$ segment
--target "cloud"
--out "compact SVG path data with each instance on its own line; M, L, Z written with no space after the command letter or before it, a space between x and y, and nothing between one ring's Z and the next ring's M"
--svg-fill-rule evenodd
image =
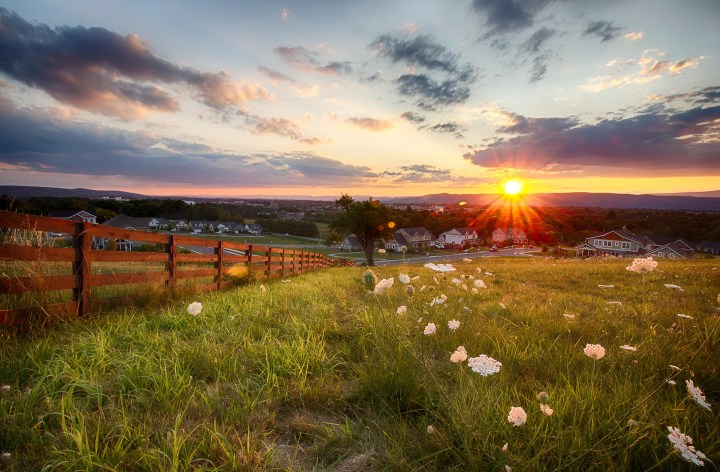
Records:
M628 40L633 41L639 40L643 38L645 33L642 31L638 32L631 32L624 35L624 38Z
M418 25L416 23L412 22L408 22L401 27L401 31L406 34L411 34L415 33L418 29Z
M317 59L318 54L303 47L278 47L273 49L281 58L294 67L302 70L315 72L327 75L338 75L351 73L353 69L350 62L336 62L322 63Z
M698 66L705 57L689 58L675 61L661 60L658 58L664 56L663 52L655 50L646 50L638 60L615 61L610 61L609 66L614 66L621 63L625 67L634 67L640 69L630 73L615 72L602 76L593 77L589 79L581 87L582 90L588 92L597 92L616 87L632 84L641 84L656 80L661 78L663 74L677 74L687 69L692 69Z
M346 120L346 122L360 128L366 129L372 131L385 131L394 127L393 123L390 121L377 119L366 117L351 117Z
M288 9L283 9L281 12L281 18L282 20L286 20L289 18L290 14L290 10Z
M315 138L306 138L301 131L300 126L296 121L284 118L264 118L257 116L250 116L246 119L251 126L250 129L251 133L258 135L273 134L284 137L306 144L319 144L322 140Z
M552 3L552 0L471 0L471 9L478 14L484 17L488 31L483 35L483 39L509 34L523 30L533 25L535 17L539 12Z
M0 50L4 51L0 65L0 72L12 79L32 87L41 89L60 102L92 112L128 119L140 117L152 110L175 113L180 109L178 101L173 94L159 85L180 85L190 89L196 100L220 112L244 111L243 105L251 100L271 99L271 95L259 85L235 83L226 72L209 73L174 64L153 54L148 45L135 35L124 36L103 28L67 27L51 28L44 24L31 24L17 14L0 7Z
M556 30L543 27L539 29L529 38L518 47L519 55L528 54L532 59L532 67L530 71L529 83L534 83L543 79L547 72L548 66L551 56L548 51L542 52L543 47L552 37L556 35Z
M418 129L425 129L432 132L438 133L451 134L455 137L459 139L463 139L464 137L463 133L467 130L465 127L455 122L447 122L445 123L440 123L430 126L422 126Z
M501 137L483 148L464 154L464 158L481 167L496 168L508 167L528 170L549 169L564 170L578 168L587 170L591 168L600 175L673 175L712 171L718 173L720 162L720 106L706 108L693 108L682 112L649 113L627 118L607 119L594 124L582 124L574 117L556 118L528 118L514 114L511 123L497 130L512 137Z
M401 114L401 118L405 119L407 121L415 123L421 123L425 122L426 118L423 116L413 112L405 112Z
M661 100L667 102L678 100L682 100L693 104L694 105L703 105L720 103L720 86L711 86L690 92L677 94L672 94L664 96L656 96L652 98L655 100Z
M556 34L555 30L544 27L538 30L527 40L521 44L520 49L523 51L530 53L539 53L542 46L551 38Z
M280 82L297 83L297 81L289 76L280 72L274 70L264 66L258 66L257 70L272 79Z
M5 101L0 104L0 166L26 175L41 173L61 179L63 175L75 174L92 178L114 178L159 186L180 185L230 187L327 186L346 185L366 185L380 176L367 167L345 164L335 159L309 152L240 154L212 147L202 143L162 137L145 132L134 132L54 117L38 110L18 110Z
M602 21L595 21L589 23L583 34L584 36L589 35L593 35L601 38L601 42L606 42L616 38L620 35L620 32L625 28L614 26L612 22Z
M396 38L390 35L384 35L379 37L368 46L380 56L388 59L394 64L401 64L415 72L418 68L424 69L426 73L406 73L398 77L395 81L399 94L416 99L415 103L421 108L427 110L435 110L451 104L464 103L470 96L470 90L469 86L477 80L477 70L470 62L460 63L460 56L449 51L444 46L434 42L427 36L421 36L411 39ZM442 76L437 79L431 76L430 73L437 73Z

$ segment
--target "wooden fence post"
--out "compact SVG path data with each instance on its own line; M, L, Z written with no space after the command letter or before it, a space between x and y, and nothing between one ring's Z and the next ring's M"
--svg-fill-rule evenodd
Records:
M223 281L224 267L224 244L222 240L219 240L217 248L215 250L218 256L217 267L217 273L215 281L218 289L222 288Z
M272 247L269 247L267 253L266 270L267 278L269 279L271 278L272 258Z
M247 262L248 276L251 276L253 267L252 268L253 260L253 246L251 243L246 251L247 258Z
M75 251L72 267L73 274L76 278L76 285L73 291L73 300L77 305L77 312L79 316L84 316L90 312L90 276L91 272L89 256L92 240L92 236L88 230L93 226L89 223L85 222L78 222L75 226L73 241L72 245Z
M166 284L171 290L176 290L177 270L177 260L176 256L177 248L175 239L175 235L170 235L169 240L169 244L166 245L166 250L169 256L169 260L167 265L168 277Z
M284 278L285 276L285 266L286 260L285 249L281 249L282 253L281 254L282 261L281 259L281 277Z

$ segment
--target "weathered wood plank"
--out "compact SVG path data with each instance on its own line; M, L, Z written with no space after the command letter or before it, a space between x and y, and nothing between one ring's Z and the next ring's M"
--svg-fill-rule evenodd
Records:
M40 277L36 276L16 277L7 277L9 276L0 277L0 293L5 294L11 294L29 292L40 292L58 290L73 289L77 287L77 278L73 275L66 275L62 276L48 276Z
M94 288L102 286L113 285L159 282L165 282L168 278L168 272L161 272L128 273L106 274L95 274L90 277L90 286Z
M0 245L0 260L10 260L34 262L36 261L43 262L70 262L74 255L74 250L70 248L33 247L27 246Z

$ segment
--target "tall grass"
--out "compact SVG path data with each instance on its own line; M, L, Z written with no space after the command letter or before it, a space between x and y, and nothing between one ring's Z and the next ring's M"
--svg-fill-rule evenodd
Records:
M504 470L506 464L516 470L687 470L690 466L671 448L666 426L676 426L695 439L695 446L717 464L720 451L720 315L717 298L720 287L720 261L660 262L659 268L644 278L624 270L629 261L574 261L487 259L455 266L459 270L443 275L415 265L377 269L380 278L396 277L394 288L378 296L364 288L361 268L333 269L269 283L263 291L258 283L197 297L204 307L196 317L186 311L191 298L179 298L161 309L125 308L83 321L73 321L36 336L16 336L4 331L0 352L0 384L10 387L0 392L0 453L0 470ZM484 353L503 363L499 373L483 378L466 365L450 363L450 355L461 344L472 358ZM687 378L701 387L713 410L707 411L690 399L684 386ZM515 427L506 420L511 406L524 407L528 423ZM602 344L608 353L597 361L582 354L586 343ZM397 281L400 272L415 276L413 296ZM542 414L537 395L546 391L553 416ZM422 332L428 321L437 324L437 333L427 336ZM488 285L473 294L471 275ZM447 302L430 306L431 300L445 293ZM455 318L461 326L453 332L446 323ZM404 315L395 313L400 304L408 308ZM626 344L636 347L636 352L619 349ZM666 283L681 286L683 291L664 287Z

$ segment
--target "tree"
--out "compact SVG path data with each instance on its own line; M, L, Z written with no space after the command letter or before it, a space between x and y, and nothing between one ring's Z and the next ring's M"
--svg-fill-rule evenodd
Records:
M368 265L374 266L373 254L376 241L390 238L394 233L395 225L392 210L378 201L371 198L365 201L356 201L347 194L342 194L340 198L334 202L341 210L337 217L329 224L330 233L326 241L331 244L338 242L350 234L355 234L359 241L364 251Z

